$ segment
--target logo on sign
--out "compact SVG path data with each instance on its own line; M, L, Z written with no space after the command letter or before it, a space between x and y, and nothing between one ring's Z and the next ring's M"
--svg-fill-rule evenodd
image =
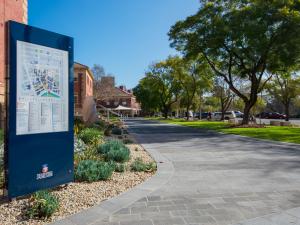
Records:
M37 175L36 179L38 180L48 178L53 176L53 171L49 171L48 164L43 164L42 166L41 173L37 174Z

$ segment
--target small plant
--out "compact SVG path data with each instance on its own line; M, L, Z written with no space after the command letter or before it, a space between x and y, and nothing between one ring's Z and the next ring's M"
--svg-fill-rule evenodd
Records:
M122 129L121 129L117 127L113 127L111 131L112 134L117 135L122 135Z
M85 144L91 145L96 144L102 141L102 136L103 136L102 132L98 129L94 128L85 128L78 134L78 138L82 139Z
M138 159L135 159L133 163L131 165L131 167L130 165L132 171L139 172L151 172L156 170L156 164L153 162L148 163L144 163L142 159L140 158L136 158Z
M113 172L115 168L115 165L111 163L107 163L102 161L90 160L82 160L84 161L80 161L75 171L75 179L79 181L93 182L96 181L103 180L107 180L111 177Z
M74 140L74 152L77 153L75 152L80 152L85 151L87 147L85 143L79 138L75 137Z
M115 172L117 172L122 173L126 171L126 165L121 163L122 164L115 164Z
M76 152L74 156L74 160L75 166L79 164L80 161L87 160L103 160L103 156L99 154L96 148L92 146L87 146L86 150L81 152Z
M56 196L55 196L48 191L39 191L32 195L30 199L30 203L29 207L26 212L26 215L30 218L47 218L51 217L51 215L57 211L59 207L59 202Z
M106 160L106 161L125 162L129 160L130 156L130 151L121 141L115 140L111 140L103 144L98 147L98 152L103 155Z

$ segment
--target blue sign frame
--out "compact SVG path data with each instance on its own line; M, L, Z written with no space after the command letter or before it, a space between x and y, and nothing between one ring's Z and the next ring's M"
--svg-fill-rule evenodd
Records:
M7 194L9 198L14 198L20 196L29 194L39 190L51 188L74 181L74 134L73 130L74 112L73 77L73 38L44 30L12 21L8 21L8 41L9 45L8 54L8 81L7 128L5 148L6 154L6 184ZM18 135L16 134L17 124L16 126L17 90L17 41L20 41L43 46L66 51L68 52L68 69L69 75L68 80L69 86L68 97L68 131L45 133ZM51 176L42 176L46 171L51 171ZM36 179L39 176L44 179Z

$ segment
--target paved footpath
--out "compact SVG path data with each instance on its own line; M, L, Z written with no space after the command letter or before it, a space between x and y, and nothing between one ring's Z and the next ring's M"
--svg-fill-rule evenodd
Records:
M132 195L137 199L114 213L108 211L103 217L86 222L82 218L85 214L61 224L87 224L110 225L225 225L281 225L292 224L300 225L300 202L300 145L285 144L262 141L230 135L226 135L185 127L142 120L130 120L128 124L131 132L136 136L137 140L159 160L159 169L157 177L149 180L153 188L146 189L147 181L145 188L136 195L137 190L133 190ZM118 197L113 200L118 203ZM126 205L119 201L121 206Z

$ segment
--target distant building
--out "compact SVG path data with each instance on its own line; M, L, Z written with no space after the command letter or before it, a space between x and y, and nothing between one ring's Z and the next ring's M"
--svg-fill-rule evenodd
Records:
M74 104L75 116L82 116L82 109L85 98L89 96L93 96L93 83L94 79L92 71L90 70L88 66L78 63L74 63Z
M2 128L4 124L3 122L4 120L4 115L5 87L6 67L7 41L6 39L7 35L6 22L10 20L11 20L22 23L27 24L27 13L28 11L27 0L1 0L0 3L0 127Z
M115 86L115 78L111 76L106 76L101 78L101 80L96 83L95 88L95 97L97 100L97 104L98 108L106 108L114 110L115 109L124 115L132 116L138 114L140 111L140 105L136 100L136 98L132 92L132 90L128 89L123 85L118 87Z

